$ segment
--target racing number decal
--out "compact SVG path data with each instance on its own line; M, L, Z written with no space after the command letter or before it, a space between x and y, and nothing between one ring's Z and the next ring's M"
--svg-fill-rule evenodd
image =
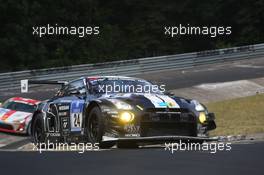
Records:
M74 114L73 118L74 116L74 127L81 127L80 116L80 114L76 114L78 113Z
M71 131L81 131L82 123L83 114L84 104L84 100L74 100L73 102L72 100L70 114L71 127Z

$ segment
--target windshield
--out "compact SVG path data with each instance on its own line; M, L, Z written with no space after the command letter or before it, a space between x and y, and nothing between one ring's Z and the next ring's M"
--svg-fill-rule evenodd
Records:
M162 94L158 85L154 85L149 82L145 80L137 79L116 79L102 78L100 79L90 80L90 88L92 92L92 93L97 94L103 95L104 94L123 93L153 93Z
M13 101L8 101L6 102L0 107L12 110L20 111L25 112L33 113L36 109L37 106L35 105L33 105L22 103L17 102Z

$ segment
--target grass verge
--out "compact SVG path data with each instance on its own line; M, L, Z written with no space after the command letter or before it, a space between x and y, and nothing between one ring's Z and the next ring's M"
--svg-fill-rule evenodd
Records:
M210 112L214 112L216 116L216 122L217 126L216 130L213 131L209 134L214 135L234 135L245 134L264 133L264 94L258 94L258 95L247 97L240 98L229 100L218 102L210 103L206 104Z

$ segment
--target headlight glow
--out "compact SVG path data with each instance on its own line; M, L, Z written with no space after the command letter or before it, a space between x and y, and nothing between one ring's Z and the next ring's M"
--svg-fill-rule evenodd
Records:
M130 122L134 120L134 114L130 112L122 112L119 116L119 117L121 121L126 123Z
M109 99L109 101L110 101L115 105L117 109L127 110L131 110L132 108L132 106L120 100L116 99Z
M200 112L199 116L199 120L202 124L206 122L206 114L204 112Z

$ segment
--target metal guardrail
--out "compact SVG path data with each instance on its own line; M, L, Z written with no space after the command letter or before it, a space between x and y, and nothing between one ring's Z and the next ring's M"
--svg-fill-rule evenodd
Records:
M93 64L75 65L73 66L44 69L32 70L14 72L2 73L0 75L0 90L16 89L20 88L20 80L24 79L45 80L70 80L74 79L78 77L86 76L99 75L124 75L131 76L135 75L149 72L153 72L165 70L176 70L192 68L197 66L218 63L222 63L226 62L239 60L256 58L264 56L264 43L260 44L246 46L229 48L216 50L212 50L182 54L137 59Z

